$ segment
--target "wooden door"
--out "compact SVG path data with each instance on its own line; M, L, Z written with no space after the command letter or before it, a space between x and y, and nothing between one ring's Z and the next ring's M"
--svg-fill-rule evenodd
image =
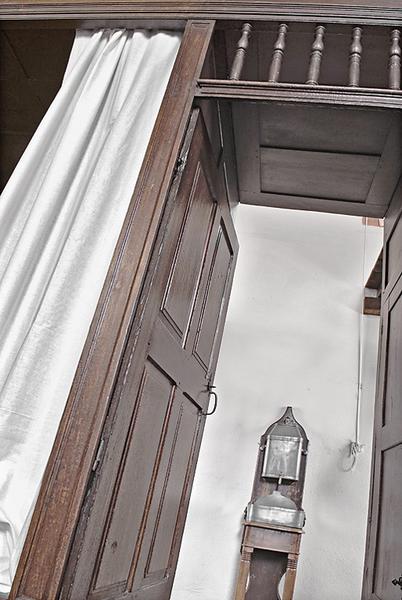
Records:
M222 165L211 147L201 114L198 109L193 113L151 262L139 307L133 324L113 398L93 479L82 514L64 580L61 598L101 600L124 598L143 600L163 600L169 598L179 550L194 473L209 401L209 387L213 380L237 252L237 242L227 203Z
M363 593L363 600L402 600L402 581L398 584L399 577L402 576L402 276L402 184L400 180L385 220L385 233L383 282L385 287L382 301L380 350L374 436L372 479L365 568L364 572Z

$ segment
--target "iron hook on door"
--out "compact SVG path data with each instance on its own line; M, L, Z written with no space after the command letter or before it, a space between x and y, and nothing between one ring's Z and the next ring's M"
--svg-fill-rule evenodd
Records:
M213 390L217 387L210 384L207 385L207 390L209 395L209 399L210 401L212 395L214 400L213 409L209 411L207 410L203 412L202 413L203 416L210 416L215 413L217 408L218 402L218 398L217 393Z

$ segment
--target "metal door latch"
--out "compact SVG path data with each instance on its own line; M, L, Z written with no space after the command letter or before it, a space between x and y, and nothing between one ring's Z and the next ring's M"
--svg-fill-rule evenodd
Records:
M209 396L209 400L211 396L214 398L214 402L212 410L208 411L208 410L202 413L205 416L209 416L215 413L218 403L218 398L217 394L214 390L216 386L214 386L210 384L208 384L207 389Z

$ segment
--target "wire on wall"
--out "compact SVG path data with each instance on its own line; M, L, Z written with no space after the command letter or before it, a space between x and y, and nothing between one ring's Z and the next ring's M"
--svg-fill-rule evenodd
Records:
M364 226L363 242L362 265L361 305L359 313L358 338L357 384L356 397L355 435L354 440L350 441L349 450L351 461L351 466L345 470L347 471L351 471L355 469L359 455L364 451L364 445L360 441L360 430L361 410L363 383L363 354L364 304L365 273L367 238L367 219L365 219Z

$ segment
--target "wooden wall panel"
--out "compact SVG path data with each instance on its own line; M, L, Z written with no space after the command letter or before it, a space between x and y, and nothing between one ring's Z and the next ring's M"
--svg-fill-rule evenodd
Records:
M301 150L290 150L274 148L261 147L261 191L269 193L291 195L307 196L358 202L365 202L371 186L379 161L379 156L357 154L351 155L332 152L325 152Z
M271 102L265 103L233 102L236 153L239 179L239 190L240 202L251 204L377 217L384 217L401 173L401 116L397 111L315 106L297 106Z
M69 28L49 29L18 29L10 27L6 30L0 30L0 147L0 191L5 185L32 136L55 96L61 84L74 36L74 30Z
M298 105L280 105L276 103L261 103L260 108L260 142L262 146L281 148L303 149L308 148L320 151L355 154L380 155L385 145L393 118L392 111L377 111L373 120L373 112L362 110L327 110L320 106L311 106L307 107ZM357 132L366 132L358 136Z

